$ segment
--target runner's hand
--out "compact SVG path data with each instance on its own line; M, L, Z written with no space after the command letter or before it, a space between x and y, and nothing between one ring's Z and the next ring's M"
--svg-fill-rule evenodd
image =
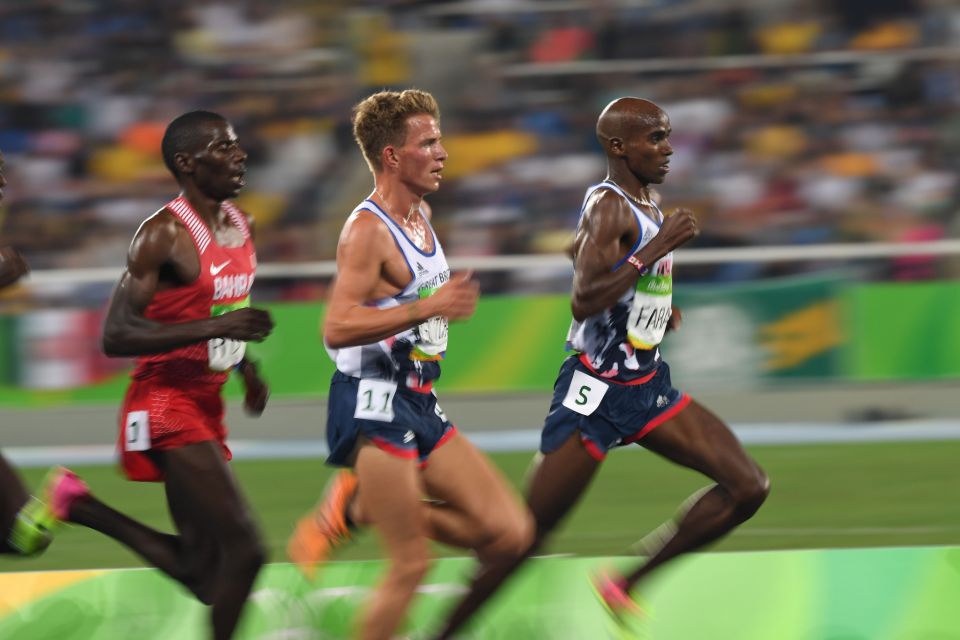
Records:
M244 383L245 388L244 407L247 413L258 418L263 412L266 406L269 396L269 388L267 384L260 376L257 367L252 361L244 360L240 370Z
M424 301L434 306L435 312L431 314L446 317L449 321L469 319L474 313L479 295L479 283L472 279L473 272L468 270L453 276L431 296Z
M668 331L680 329L679 328L682 322L682 313L680 309L676 307L671 307L671 316L667 324L666 330Z
M653 241L664 244L664 254L668 253L700 234L695 214L688 209L680 208L667 215Z
M217 336L236 340L260 342L264 340L272 331L274 324L268 311L255 308L241 308L213 318L217 323L218 332Z

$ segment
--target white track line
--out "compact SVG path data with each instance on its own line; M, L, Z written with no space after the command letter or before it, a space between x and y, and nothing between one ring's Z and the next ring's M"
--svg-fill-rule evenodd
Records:
M770 445L960 440L960 421L934 420L913 420L876 423L824 424L806 424L802 423L737 425L733 430L746 445ZM17 465L25 467L49 466L56 464L79 465L108 464L117 459L113 445L78 445L73 446L13 447L3 449L3 453ZM237 460L289 459L326 457L328 450L322 437L315 440L278 440L274 441L242 440L228 442ZM540 431L535 429L465 433L482 450L491 452L534 451L539 447Z

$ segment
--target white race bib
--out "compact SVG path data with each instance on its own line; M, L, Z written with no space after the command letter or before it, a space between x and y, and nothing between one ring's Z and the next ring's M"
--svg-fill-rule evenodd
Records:
M441 316L435 316L418 325L415 329L416 342L411 353L411 358L415 360L433 361L441 359L447 348L448 329L449 325L448 320ZM423 288L418 291L419 298L424 299L434 294L438 288Z
M124 435L124 449L127 451L145 451L151 448L148 411L135 411L127 414L126 419Z
M221 372L228 372L242 361L245 354L246 342L227 338L215 338L208 341L208 366L212 371ZM250 296L236 303L220 305L215 305L211 310L211 317L218 316L237 309L249 307L250 301Z
M418 338L416 345L416 350L432 359L438 357L446 351L448 339L448 321L445 317L439 316L435 316L420 324L416 330Z
M626 326L628 339L635 348L645 350L653 349L662 342L672 311L672 275L655 275L648 273L638 279L632 305Z
M397 389L397 382L371 379L361 379L358 386L357 400L354 414L355 418L389 422L394 420L393 400Z
M242 341L224 338L215 338L208 341L208 365L211 370L219 372L228 372L243 360L245 353L246 342Z
M575 371L562 405L581 415L589 416L596 410L608 389L609 384L579 371Z

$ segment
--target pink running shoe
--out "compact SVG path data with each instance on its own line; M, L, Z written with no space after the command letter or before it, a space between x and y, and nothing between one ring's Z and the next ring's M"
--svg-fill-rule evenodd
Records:
M75 473L64 467L57 467L48 474L45 490L47 501L54 516L61 521L69 521L70 509L77 500L91 494L85 482L78 477Z
M600 573L592 579L594 589L601 602L611 615L619 619L627 617L641 617L645 614L643 608L631 598L625 587L625 579L613 572L609 571Z

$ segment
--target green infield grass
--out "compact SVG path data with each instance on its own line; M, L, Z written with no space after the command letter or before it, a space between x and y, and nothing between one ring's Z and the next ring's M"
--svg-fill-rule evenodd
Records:
M717 551L882 546L947 545L960 543L960 470L960 441L928 442L759 446L749 449L771 478L772 490L769 500L751 521L713 548ZM593 485L549 547L549 552L596 556L625 554L643 535L668 518L688 495L707 483L703 477L665 461L637 447L614 452L606 460ZM331 471L318 459L235 462L233 467L250 500L274 561L286 561L283 548L295 522L315 501ZM5 557L0 562L0 571L143 566L135 555L103 535L78 527L61 528L52 547L42 557L27 559ZM161 485L127 482L113 466L75 467L100 498L114 507L163 530L171 530ZM494 454L493 460L517 487L521 487L532 453ZM365 532L335 556L338 561L380 557L375 536ZM46 470L26 469L22 473L29 486L36 488ZM463 555L462 551L437 547L437 555Z

